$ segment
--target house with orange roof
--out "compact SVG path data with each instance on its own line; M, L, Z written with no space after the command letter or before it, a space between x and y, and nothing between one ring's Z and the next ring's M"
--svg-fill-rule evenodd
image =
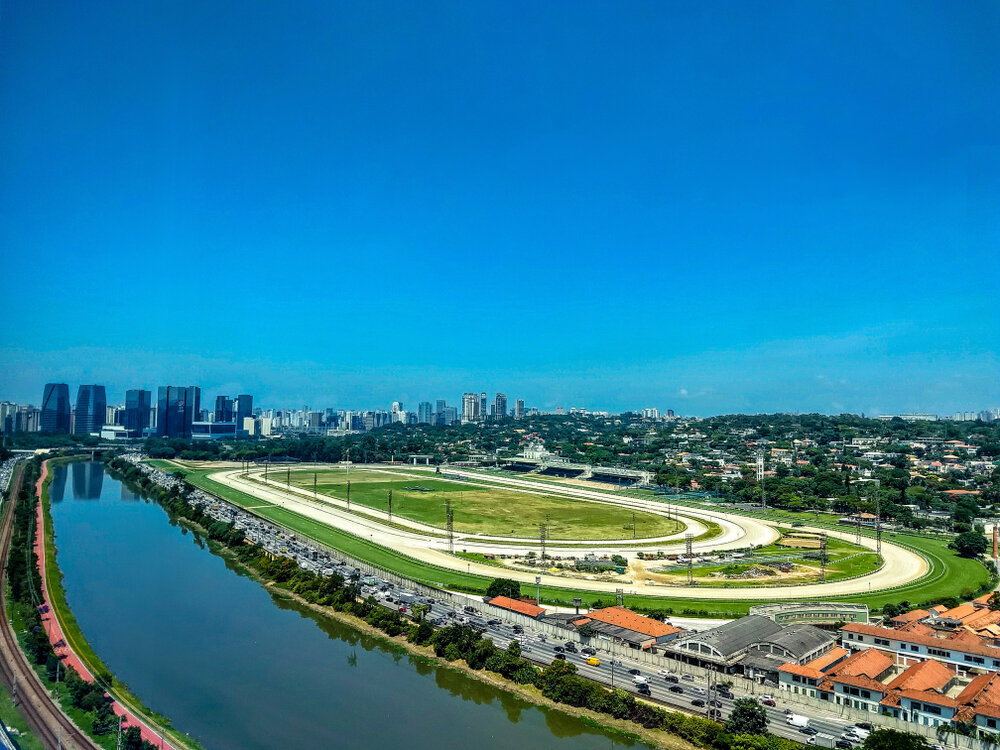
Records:
M841 646L853 651L875 648L894 654L899 664L905 666L930 659L941 661L961 673L977 672L988 670L1000 670L1000 648L991 645L975 634L963 629L945 633L933 629L922 623L911 623L899 629L893 629L858 623L850 623L841 628Z

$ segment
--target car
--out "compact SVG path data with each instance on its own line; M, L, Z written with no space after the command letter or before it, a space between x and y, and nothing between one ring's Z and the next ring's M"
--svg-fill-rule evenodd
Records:
M662 677L666 677L671 675L671 672L668 670L662 669L657 671L657 674Z
M557 653L561 653L565 650L564 647L560 646L555 646L554 649Z
M818 734L818 730L808 726L803 727L799 727L798 731L803 734L812 736Z
M566 652L572 653L576 653L579 651L578 650L574 645L570 644L565 647Z
M699 698L696 698L691 701L691 705L698 707L704 707L705 705L705 701Z
M721 710L712 708L708 713L709 718L717 720L721 720L722 714Z
M554 659L557 660L565 660L566 658L565 654L561 653L558 653L554 655Z
M514 633L523 633L523 627L519 625L513 625L512 629Z
M774 698L773 695L767 694L763 694L759 696L759 700L761 701L768 700L772 700L773 702Z
M692 681L692 683L695 679L693 675L687 674L685 674L680 678L686 681Z
M854 749L854 743L850 741L844 739L840 739L835 742L834 747L839 749L850 750Z
M586 659L586 664L593 666L599 666L601 661L595 657L592 656Z
M716 699L713 699L708 701L708 705L713 706L719 708L720 708L724 705L721 702Z
M872 723L868 722L856 722L855 725L858 728L870 732L874 731L874 727Z
M767 698L763 698L759 701L762 705L770 707L776 707L776 702L772 699Z
M638 685L637 688L638 692L645 695L650 695L650 689L648 685L644 683Z
M622 661L618 659L612 659L612 664L615 666L619 667L623 667L624 666Z
M683 693L684 691L682 687L678 685L670 685L668 688L669 691L675 693Z
M496 619L491 619L487 621L487 625L492 626L496 626L500 625L500 620Z
M634 669L634 668L628 670L628 674L633 675L640 675L641 673L639 669ZM620 665L620 662L617 663Z
M677 676L673 675L668 675L664 678L666 682L675 684L679 683L679 680Z
M695 694L700 695L706 695L706 691L705 689L701 687L694 686L691 689Z
M575 643L572 641L568 641L563 644L567 648L572 646L575 647Z
M595 649L588 647L586 647L581 649L581 653L592 656L597 654L595 653L597 653Z
M786 708L785 710L784 708L784 714L787 716L791 715L794 713L790 708Z

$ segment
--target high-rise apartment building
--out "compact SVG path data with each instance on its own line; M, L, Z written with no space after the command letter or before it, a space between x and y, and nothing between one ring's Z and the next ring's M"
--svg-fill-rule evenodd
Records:
M146 429L150 428L151 391L139 389L126 390L124 415L122 422L130 437L141 437Z
M462 403L462 414L461 419L463 423L472 422L477 419L478 407L478 399L475 393L467 392L463 394Z
M479 420L484 421L487 417L488 413L487 396L486 392L482 392L480 395L477 417Z
M515 419L523 419L525 415L525 403L523 399L517 399L515 407Z
M242 394L236 397L235 402L235 412L237 428L241 430L245 419L253 416L253 399L252 395Z
M192 424L200 413L200 388L193 386L186 387L170 386L162 386L158 388L157 423L156 435L163 437L191 438Z
M68 385L63 383L50 383L45 385L40 413L40 428L42 432L61 433L70 433L70 418L71 408L69 398Z
M507 398L505 394L501 393L496 393L492 411L493 418L498 421L503 420L507 417Z
M417 424L431 424L434 414L431 402L425 402L427 401L418 403L417 414Z
M75 411L74 434L87 435L100 432L105 422L107 405L105 387L101 385L80 385L78 391Z

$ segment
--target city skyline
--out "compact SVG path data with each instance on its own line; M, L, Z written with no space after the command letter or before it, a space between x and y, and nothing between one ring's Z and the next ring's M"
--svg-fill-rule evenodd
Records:
M473 385L516 393L545 409L577 403L615 411L644 403L697 415L743 411L951 412L1000 401L1000 320L993 301L1000 272L1000 154L994 144L1000 114L1000 9L992 3L777 6L764 17L750 7L680 8L664 5L524 5L467 12L447 3L439 9L293 6L273 14L208 3L147 10L95 1L54 14L32 3L9 4L0 33L4 64L0 78L1 240L8 277L43 293L29 305L17 294L1 295L0 392L26 401L44 381L102 382L119 392L138 383L199 382L210 392L252 392L267 403L377 404L461 393ZM233 18L220 33L214 12Z

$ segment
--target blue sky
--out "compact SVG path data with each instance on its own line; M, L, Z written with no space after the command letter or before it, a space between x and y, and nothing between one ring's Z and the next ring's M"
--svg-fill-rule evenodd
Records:
M1000 406L1000 125L1000 6L993 2L547 3L10 2L0 5L0 237L6 283L0 299L0 398L38 402L45 381L105 382L113 399L129 387L195 383L208 393L250 391L266 405L369 407L500 390L531 405L620 409L652 405L690 415L737 411L951 411Z

